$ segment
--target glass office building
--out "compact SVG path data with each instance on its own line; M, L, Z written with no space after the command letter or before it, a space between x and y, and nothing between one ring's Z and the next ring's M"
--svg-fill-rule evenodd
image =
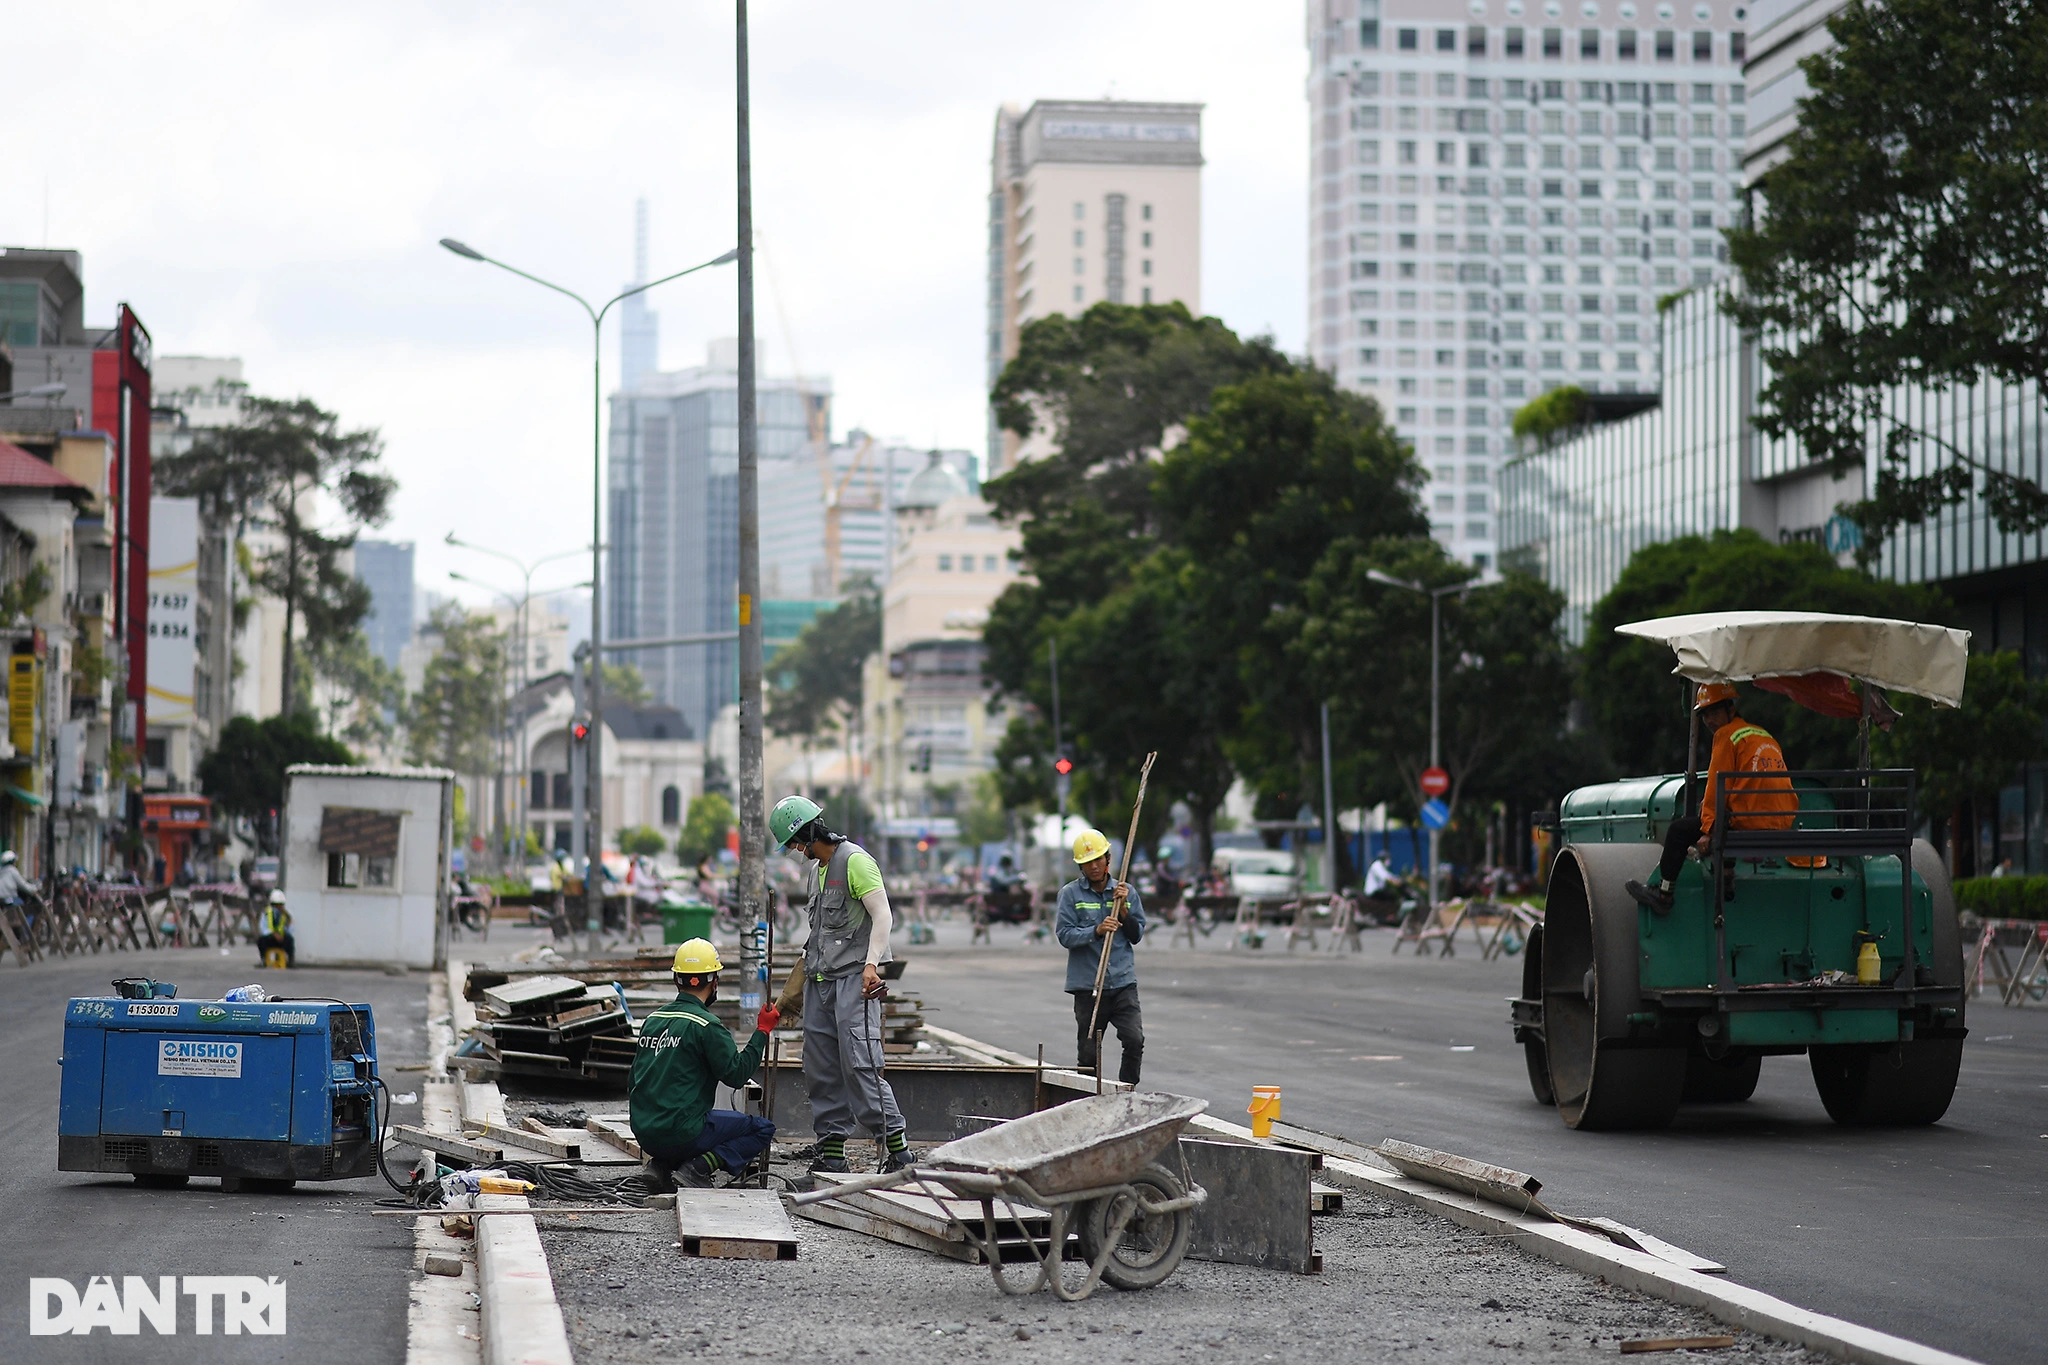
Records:
M1713 293L1700 290L1663 313L1663 390L1658 407L1507 462L1500 474L1502 565L1540 576L1565 595L1567 636L1582 643L1588 616L1639 548L1683 536L1745 527L1780 543L1813 540L1848 565L1858 547L1856 529L1836 509L1863 496L1871 473L1840 479L1810 465L1797 441L1765 438L1748 421L1765 376L1755 349L1720 312ZM1870 571L1895 582L1936 584L1955 604L1958 623L1972 630L1972 650L2018 650L2030 676L2048 676L2048 533L2008 534L1998 528L1980 496L1976 495L1890 535ZM2048 406L2037 388L1989 380L1943 393L1905 387L1886 396L1869 435L1874 450L1886 430L1904 424L1933 438L1914 441L1907 473L1923 475L1952 460L1950 448L2038 484L2048 483ZM1980 813L1973 859L1980 868L2010 857L2015 869L2048 874L2048 765L2033 765L2002 794L1997 811Z

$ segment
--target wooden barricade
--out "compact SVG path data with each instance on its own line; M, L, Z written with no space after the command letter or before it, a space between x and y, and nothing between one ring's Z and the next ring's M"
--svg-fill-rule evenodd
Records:
M1531 931L1543 922L1542 912L1523 904L1509 904L1498 907L1500 918L1491 936L1485 942L1482 948L1482 959L1489 960L1520 949L1510 949L1507 935L1511 927L1519 932L1522 942L1526 943Z

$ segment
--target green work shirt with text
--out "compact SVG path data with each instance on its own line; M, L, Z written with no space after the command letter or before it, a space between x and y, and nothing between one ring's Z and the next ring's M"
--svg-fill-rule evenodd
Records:
M630 1082L630 1119L637 1141L675 1150L694 1145L712 1108L717 1084L738 1087L753 1078L761 1063L769 1035L757 1030L744 1049L737 1047L730 1032L709 1007L691 995L679 994L676 1000L650 1013L643 1020Z

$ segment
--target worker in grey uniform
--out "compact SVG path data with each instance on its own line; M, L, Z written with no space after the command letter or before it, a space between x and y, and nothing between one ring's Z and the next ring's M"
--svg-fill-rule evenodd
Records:
M811 1174L848 1172L845 1141L862 1127L881 1138L885 1149L878 1169L891 1172L910 1164L905 1124L892 1089L884 1077L880 1000L886 990L879 967L890 959L891 912L877 863L868 852L825 826L820 806L800 795L779 801L770 816L770 832L780 848L800 853L818 866L806 908L809 928L802 965L803 1062L818 1150Z

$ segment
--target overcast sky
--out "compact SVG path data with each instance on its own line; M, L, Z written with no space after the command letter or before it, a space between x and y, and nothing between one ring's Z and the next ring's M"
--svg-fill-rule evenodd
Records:
M9 95L0 117L0 243L82 250L89 324L131 302L163 354L239 355L256 393L311 397L353 424L380 428L402 490L385 536L418 541L420 585L445 590L449 568L489 569L440 543L448 531L531 558L588 542L589 325L567 300L436 247L448 235L579 291L607 297L631 277L633 200L651 202L651 266L658 275L719 254L734 242L733 7L730 3L171 5L11 6ZM984 447L985 200L993 113L1002 101L1107 96L1204 102L1203 258L1205 310L1298 351L1305 331L1306 58L1300 0L863 0L860 4L757 0L753 7L755 213L761 252L757 308L766 366L831 376L835 435L854 425L919 444ZM733 334L736 295L730 267L656 290L665 369L700 364L708 338ZM617 374L616 326L606 323L605 388Z

